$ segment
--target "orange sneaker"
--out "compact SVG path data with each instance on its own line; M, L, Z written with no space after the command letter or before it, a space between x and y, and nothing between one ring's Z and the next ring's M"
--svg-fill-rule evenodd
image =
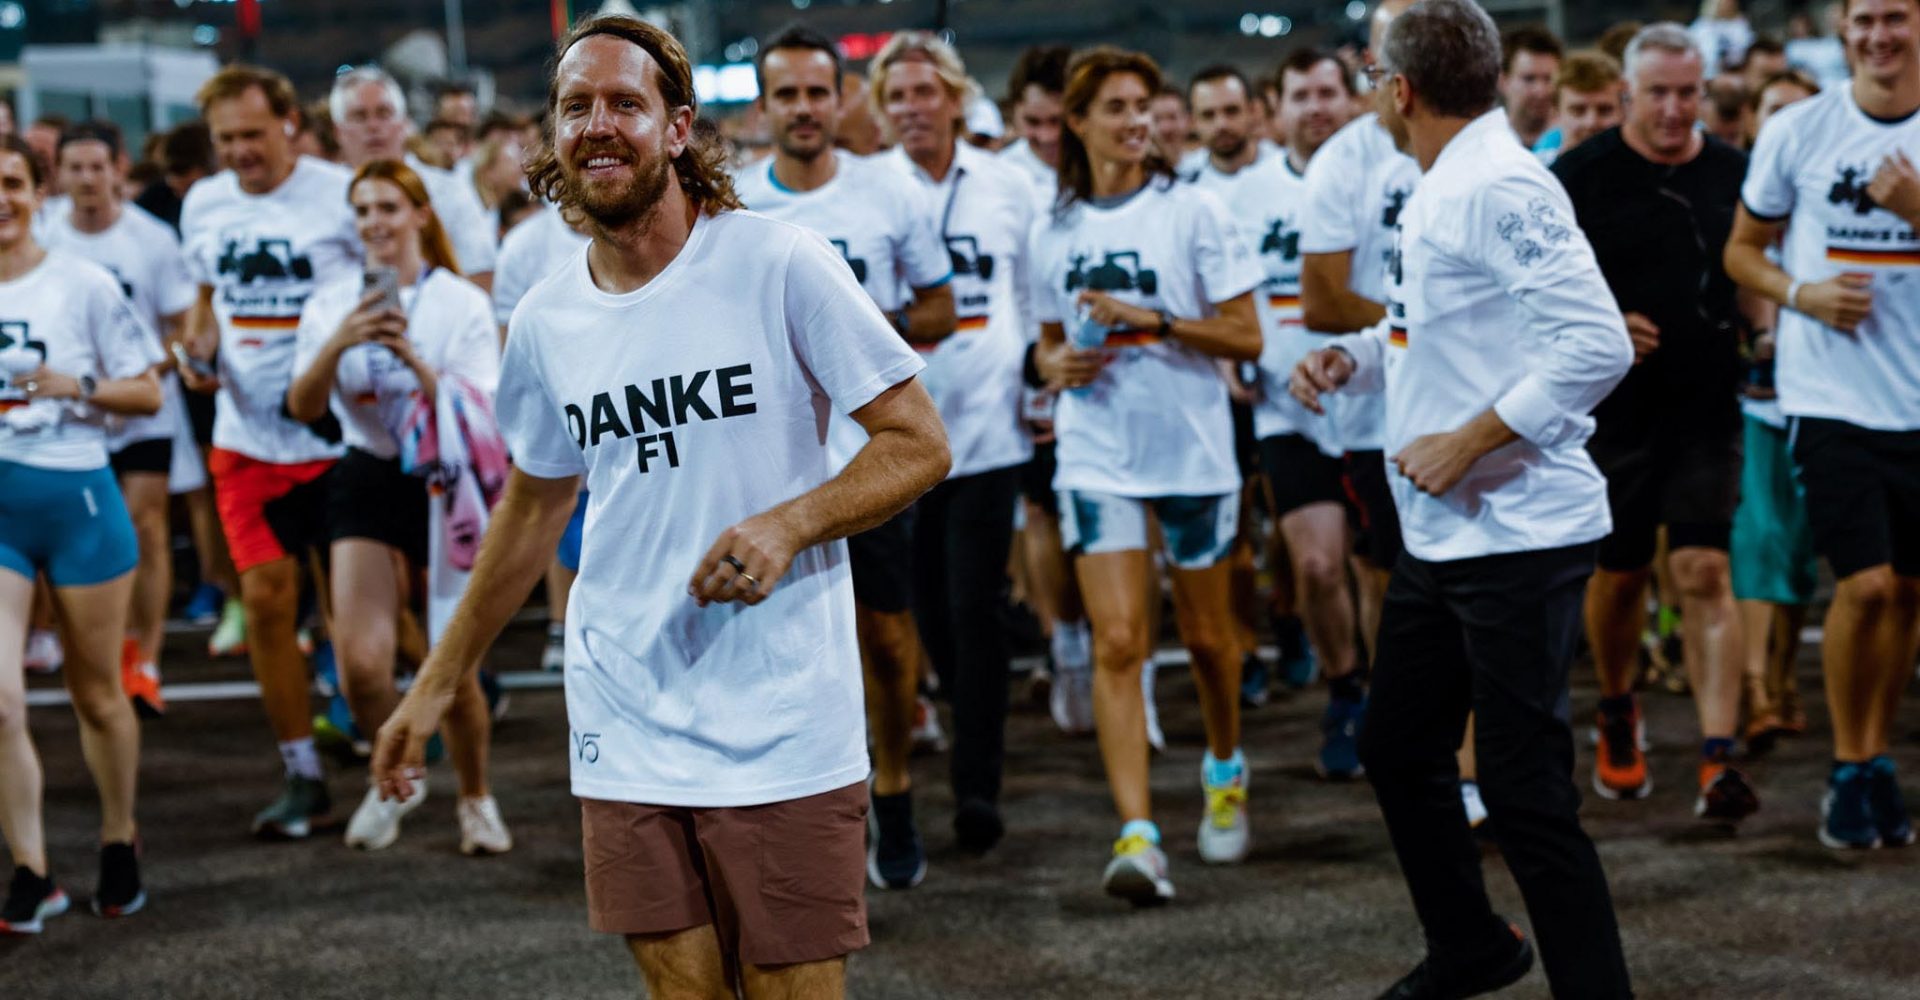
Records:
M144 718L158 718L165 714L165 704L161 693L157 665L144 659L138 645L132 638L123 641L121 664L121 673L124 691L129 697L137 713Z
M1651 791L1651 781L1642 744L1642 721L1637 702L1629 713L1616 717L1597 712L1597 726L1599 738L1593 782L1596 792L1609 800L1631 800L1645 797Z
M1712 822L1736 823L1757 811L1760 804L1756 793L1741 773L1721 760L1711 760L1700 763L1699 778L1700 793L1695 806L1695 817Z

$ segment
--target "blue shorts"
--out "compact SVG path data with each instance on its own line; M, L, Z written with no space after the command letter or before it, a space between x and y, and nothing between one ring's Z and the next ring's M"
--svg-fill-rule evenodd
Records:
M560 541L556 555L559 562L571 572L578 572L581 556L585 514L588 500L588 492L583 490L578 495L576 506Z
M139 559L136 537L124 500L110 466L88 471L51 470L0 460L0 567L30 579L41 570L55 587L84 587L108 582L132 570Z
M1167 558L1176 568L1188 570L1208 569L1227 556L1236 540L1240 504L1238 494L1134 498L1090 491L1060 490L1059 494L1062 539L1066 550L1074 556L1148 549L1147 514L1150 507L1159 524Z

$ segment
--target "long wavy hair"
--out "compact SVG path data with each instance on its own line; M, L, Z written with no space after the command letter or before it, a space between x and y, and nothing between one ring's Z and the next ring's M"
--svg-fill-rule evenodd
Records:
M461 273L449 238L432 204L424 183L415 171L402 161L382 159L368 162L356 170L349 188L349 195L362 181L382 179L399 187L414 207L428 209L428 218L420 234L423 259L432 267L444 269L455 274Z
M1160 93L1164 84L1163 73L1152 58L1143 53L1102 46L1089 51L1076 58L1069 68L1062 103L1063 118L1086 117L1101 87L1108 78L1123 74L1131 74L1141 79L1150 95ZM1088 149L1071 128L1062 128L1058 177L1058 190L1054 209L1056 216L1064 215L1075 203L1091 199L1093 195L1093 175ZM1150 152L1143 165L1150 181L1157 176L1171 181L1175 175L1174 167L1156 152Z
M688 107L698 116L698 104L693 85L691 64L683 47L668 31L626 15L606 15L581 22L560 43L548 67L548 113L543 129L543 143L526 170L531 191L562 207L577 206L555 148L554 124L557 119L557 74L560 61L574 45L587 38L604 34L625 40L644 50L659 68L659 88L668 108ZM727 169L727 150L716 129L691 129L687 146L671 161L680 188L704 215L742 207Z

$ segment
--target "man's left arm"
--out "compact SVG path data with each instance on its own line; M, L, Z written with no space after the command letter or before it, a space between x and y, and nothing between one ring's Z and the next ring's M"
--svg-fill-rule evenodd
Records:
M1571 442L1589 432L1588 414L1618 383L1632 365L1635 351L1619 310L1584 234L1575 226L1564 195L1555 187L1527 178L1501 180L1474 201L1459 233L1461 257L1483 267L1523 312L1522 335L1535 343L1534 364L1488 409L1457 430L1418 438L1392 458L1420 490L1437 496L1451 490L1481 456L1521 438L1544 449Z

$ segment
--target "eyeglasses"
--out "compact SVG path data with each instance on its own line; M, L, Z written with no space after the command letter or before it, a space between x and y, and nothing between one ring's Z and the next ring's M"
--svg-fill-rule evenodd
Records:
M1369 64L1360 71L1372 87L1378 87L1384 78L1394 73L1390 68L1377 64Z

